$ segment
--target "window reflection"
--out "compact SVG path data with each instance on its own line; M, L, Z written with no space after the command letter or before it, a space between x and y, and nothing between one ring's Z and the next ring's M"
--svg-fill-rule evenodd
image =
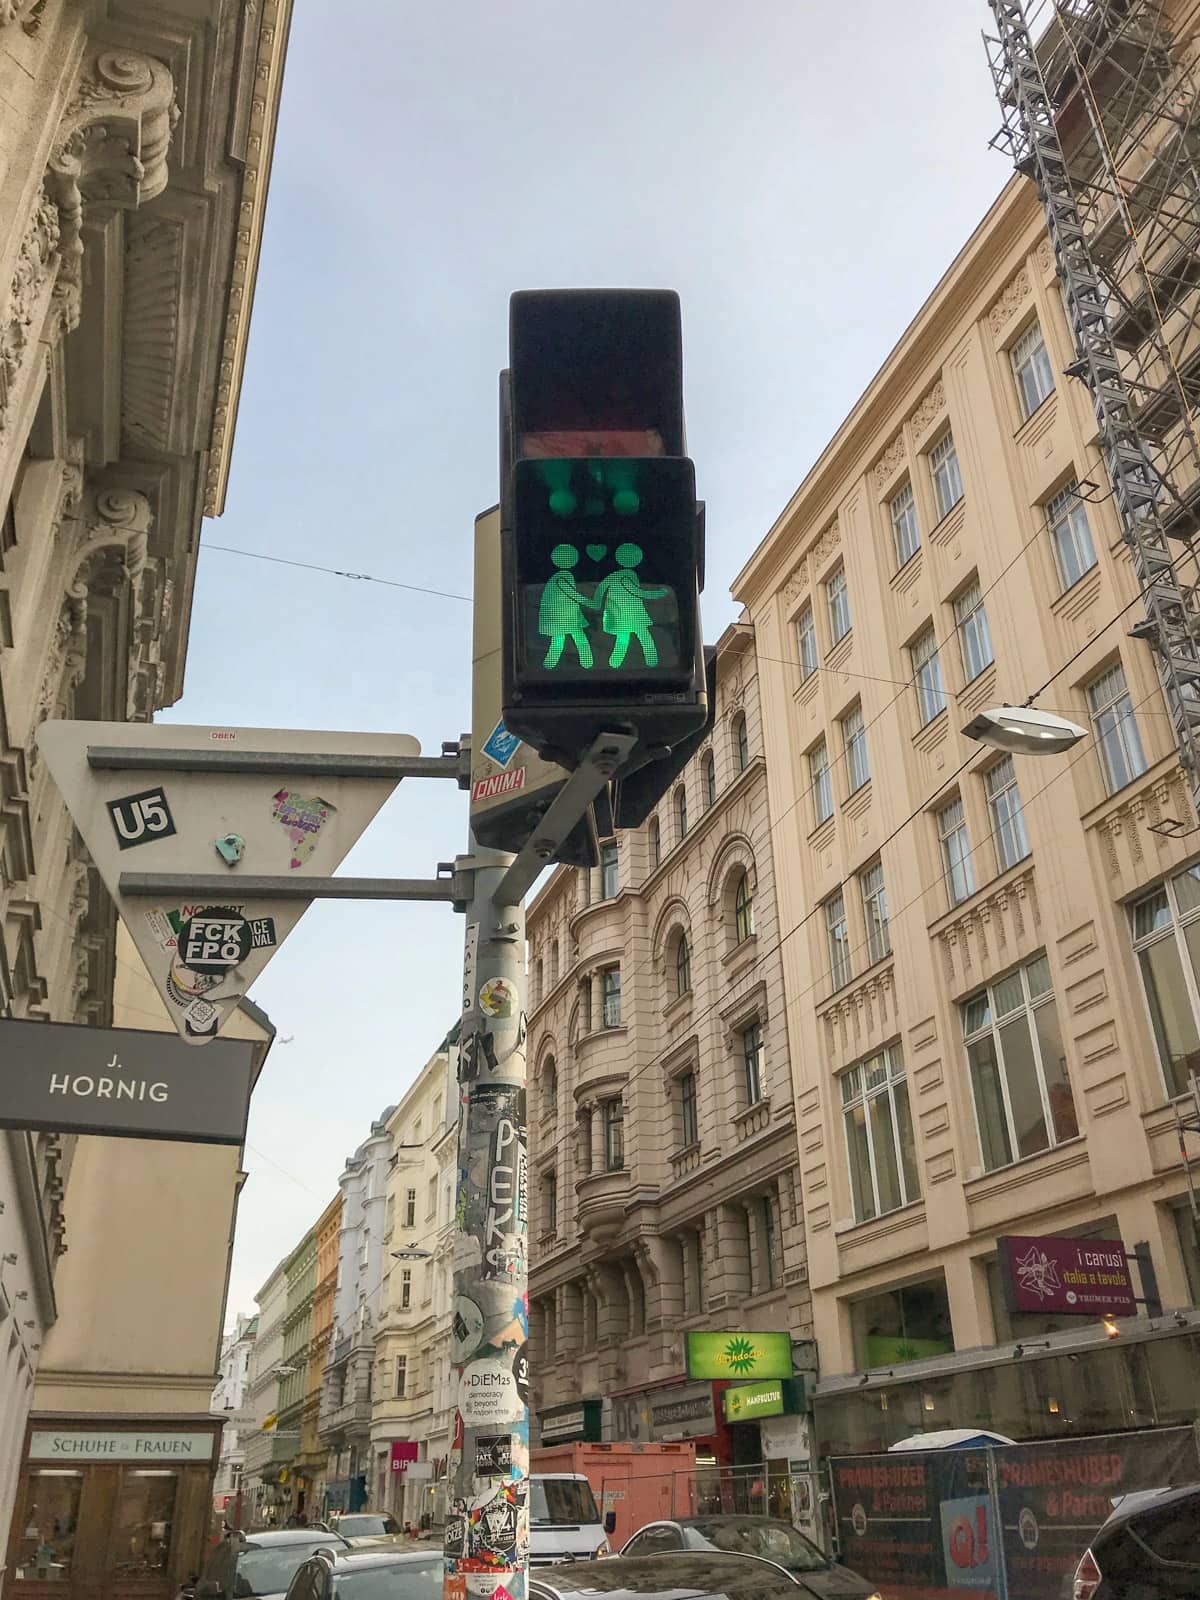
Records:
M33 1470L28 1475L21 1533L17 1551L16 1576L17 1580L50 1581L65 1579L70 1574L78 1525L83 1472L62 1469Z
M179 1475L172 1470L127 1469L122 1470L121 1483L109 1546L109 1570L115 1574L143 1574L163 1571L167 1568Z

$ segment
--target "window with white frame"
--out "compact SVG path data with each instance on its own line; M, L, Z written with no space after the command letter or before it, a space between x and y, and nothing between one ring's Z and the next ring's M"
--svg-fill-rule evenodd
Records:
M836 644L850 631L852 624L847 582L844 567L839 567L826 582L825 587L831 634L831 644Z
M926 726L946 708L946 697L943 685L937 641L934 630L931 626L920 634L910 647L910 657L921 725Z
M699 1138L697 1084L695 1070L689 1070L679 1076L678 1085L681 1119L681 1144L686 1147L696 1144Z
M1072 587L1088 571L1095 567L1097 560L1085 503L1080 496L1078 481L1073 480L1047 502L1044 508L1060 580L1064 591Z
M809 753L809 768L815 820L816 825L822 824L833 815L832 782L826 743L823 738Z
M619 868L618 847L616 841L609 841L602 844L600 848L601 899L615 898L619 890Z
M991 637L979 581L977 577L953 602L965 681L969 682L981 673L994 659Z
M1189 1092L1191 1075L1200 1075L1200 865L1193 865L1169 879L1131 907L1133 942L1165 1083L1171 1099Z
M406 1310L411 1307L412 1299L412 1274L411 1269L402 1269L401 1276L400 1308Z
M1012 756L1006 756L990 768L984 776L999 871L1006 870L1027 857L1030 853L1015 770Z
M415 1188L408 1188L406 1192L405 1213L405 1226L410 1227L415 1226L417 1193Z
M862 1223L915 1202L920 1196L912 1119L902 1058L897 1046L891 1046L841 1075L841 1092L855 1220Z
M755 1020L741 1030L741 1045L744 1077L743 1081L746 1105L755 1105L763 1099L763 1039L761 1021Z
M1147 765L1122 665L1118 661L1087 685L1086 691L1098 754L1107 792L1115 793L1145 771Z
M929 467L939 518L944 518L963 497L963 484L952 433L948 429L929 452Z
M885 884L882 863L877 861L863 871L859 878L867 935L868 957L871 964L883 959L891 953L890 935Z
M602 969L600 975L601 983L602 1023L603 1028L615 1028L621 1025L621 976L619 966Z
M956 906L974 893L976 887L962 797L958 797L935 813L949 903Z
M843 894L840 890L825 902L825 913L832 985L834 989L840 988L850 981L852 974L850 939Z
M897 567L903 567L920 547L920 537L916 506L911 483L906 483L888 503L889 512L893 533Z
M1053 370L1039 324L1035 320L1010 349L1010 357L1023 418L1030 417L1055 388Z
M1078 1136L1078 1124L1047 959L1043 954L968 998L961 1006L962 1025L984 1166L990 1172Z
M400 1355L396 1357L395 1376L395 1397L402 1398L406 1397L408 1376L408 1360L407 1355Z
M840 721L849 792L854 793L869 781L870 776L865 727L862 709L859 704Z
M813 612L811 604L807 604L799 614L796 624L798 653L802 679L806 679L817 671L819 663L818 645Z

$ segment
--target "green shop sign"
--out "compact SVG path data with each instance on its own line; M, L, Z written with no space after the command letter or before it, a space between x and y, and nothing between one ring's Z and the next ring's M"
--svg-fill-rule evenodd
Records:
M687 1371L689 1378L712 1379L789 1378L792 1373L791 1338L787 1332L731 1332L725 1333L687 1332Z
M785 1414L802 1414L805 1409L805 1391L803 1379L796 1378L735 1385L723 1391L722 1397L724 1417L727 1422L738 1422Z

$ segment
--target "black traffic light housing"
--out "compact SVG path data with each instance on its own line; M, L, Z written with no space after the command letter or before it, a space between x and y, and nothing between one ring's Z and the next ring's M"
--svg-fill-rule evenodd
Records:
M627 829L640 827L699 750L712 731L715 703L716 647L706 647L704 651L708 710L704 723L677 744L665 755L646 757L641 764L627 768L612 786L612 820L617 829Z
M519 291L510 302L510 369L501 382L501 522L503 601L503 709L505 725L549 759L572 767L602 731L633 731L639 738L634 762L664 753L704 726L708 714L699 613L703 566L703 520L684 440L679 297L668 290Z

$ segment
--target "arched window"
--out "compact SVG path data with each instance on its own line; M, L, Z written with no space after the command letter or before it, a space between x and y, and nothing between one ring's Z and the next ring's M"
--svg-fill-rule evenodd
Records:
M547 1059L542 1070L542 1093L543 1103L542 1108L543 1114L557 1111L558 1085L558 1076L555 1058L551 1055Z
M703 777L703 786L706 808L710 808L716 803L717 791L715 764L714 754L710 750L705 756L702 769Z
M649 856L651 868L657 868L661 861L661 836L660 825L657 817L651 817L648 826L648 838Z
M677 996L683 996L691 991L691 959L689 942L685 933L680 932L675 949L675 983Z
M748 765L749 759L747 725L745 715L740 713L734 718L732 734L736 767L739 772L744 771Z
M740 944L754 935L754 898L748 874L743 871L738 878L734 893L734 917L736 942Z
M683 785L679 785L675 793L675 806L679 840L686 837L688 826L686 791Z
M545 997L544 976L544 961L539 956L535 968L535 1004L539 1006Z

